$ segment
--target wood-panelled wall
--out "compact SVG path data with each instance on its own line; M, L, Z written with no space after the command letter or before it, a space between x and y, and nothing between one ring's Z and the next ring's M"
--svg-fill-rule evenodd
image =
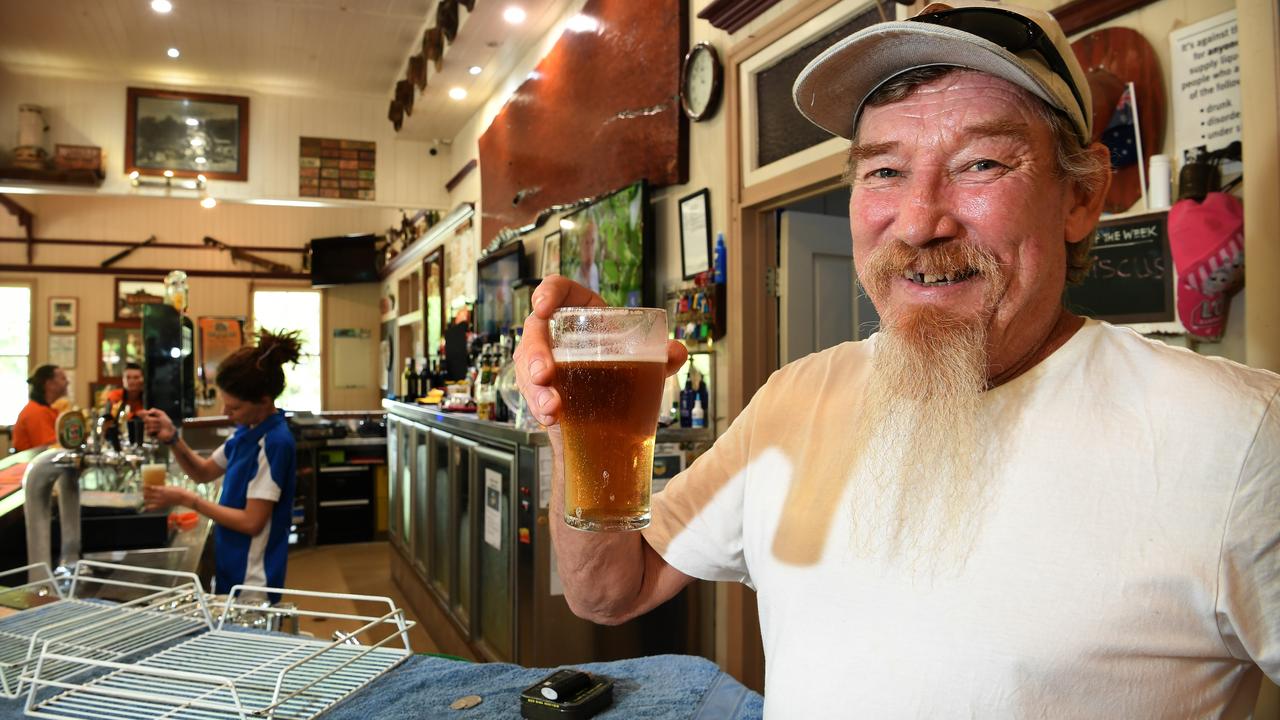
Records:
M385 117L386 100L383 96L315 98L245 93L234 88L198 88L202 91L250 96L248 182L211 181L210 192L220 198L265 198L288 199L298 197L299 137L308 136L373 141L377 143L376 204L386 206L446 209L449 196L443 185L454 170L446 147L431 157L428 143L399 140ZM0 139L0 156L8 152L11 140L17 136L17 105L24 103L41 104L50 127L45 146L52 152L56 143L102 146L104 150L106 178L101 191L116 194L129 192L129 180L123 169L127 84L12 74L0 69Z
M378 232L399 218L397 211L377 208L289 208L226 204L207 211L190 200L92 196L86 197L23 195L13 197L35 214L37 238L140 240L154 233L161 242L200 244L202 236L210 235L233 245L301 247L311 237L361 232ZM40 273L0 272L0 283L21 282L33 285L33 325L32 368L48 361L49 298L70 296L79 299L76 364L73 390L77 403L87 403L88 383L97 379L97 325L114 320L114 275L44 272ZM254 280L242 278L190 277L190 316L250 316L254 288L309 288L307 281ZM325 289L323 332L328 340L334 327L364 328L370 330L369 355L376 359L378 331L378 285L371 284ZM129 267L223 270L251 270L251 266L232 262L226 252L143 248L119 263L119 276L130 276ZM325 410L361 410L378 408L377 376L371 374L367 389L338 389L333 387L330 351L325 349ZM122 248L60 245L36 245L37 265L95 266ZM0 244L0 264L25 264L25 245ZM14 218L4 212L0 216L0 238L23 235ZM300 268L300 255L263 253L266 257ZM202 409L201 414L220 414L220 406Z

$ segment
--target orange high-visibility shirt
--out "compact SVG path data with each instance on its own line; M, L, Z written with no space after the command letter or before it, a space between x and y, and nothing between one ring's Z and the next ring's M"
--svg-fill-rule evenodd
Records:
M20 413L17 420L12 429L12 438L13 446L16 451L22 451L36 446L52 444L56 441L55 423L59 413L51 407L30 400Z

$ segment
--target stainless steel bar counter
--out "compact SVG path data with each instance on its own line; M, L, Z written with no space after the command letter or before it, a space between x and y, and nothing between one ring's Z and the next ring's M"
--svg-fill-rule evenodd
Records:
M436 408L383 400L387 416L388 480L388 534L393 547L391 573L425 626L444 652L480 660L513 662L531 666L550 666L666 653L710 655L713 648L710 586L698 583L647 615L617 627L600 627L573 616L564 600L549 535L551 456L546 432L477 419L474 414L441 412ZM709 430L659 430L659 443L709 442Z

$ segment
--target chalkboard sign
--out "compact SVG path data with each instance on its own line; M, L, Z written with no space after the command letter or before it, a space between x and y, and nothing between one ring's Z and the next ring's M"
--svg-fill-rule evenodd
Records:
M1099 225L1093 251L1094 263L1083 284L1067 288L1066 305L1068 309L1079 314L1112 322L1129 323L1167 322L1175 320L1173 297L1173 271L1166 231L1167 210L1143 215L1104 222Z

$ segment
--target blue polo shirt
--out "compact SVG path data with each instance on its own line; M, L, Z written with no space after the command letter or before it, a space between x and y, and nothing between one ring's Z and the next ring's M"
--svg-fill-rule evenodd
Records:
M295 442L281 410L277 413L256 426L239 426L233 436L214 452L211 459L225 470L219 504L230 508L245 509L248 499L261 499L276 503L267 522L257 535L252 536L214 524L216 564L215 592L226 593L237 584L274 587L284 587L296 476ZM272 594L272 601L278 600L278 595Z

